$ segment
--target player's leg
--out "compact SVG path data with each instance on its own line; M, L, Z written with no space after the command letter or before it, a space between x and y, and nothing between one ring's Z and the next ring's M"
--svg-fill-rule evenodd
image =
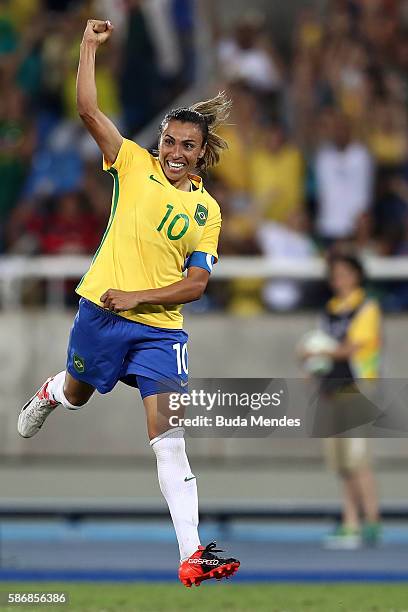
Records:
M170 410L169 394L156 394L144 397L144 401L149 439L156 456L158 476L161 491L168 505L178 541L180 553L179 579L185 586L190 587L194 584L198 585L204 580L213 578L220 579L224 577L228 578L238 570L240 563L236 558L221 558L214 553L221 552L213 541L207 547L201 546L198 531L198 498L196 476L192 473L185 449L184 431L182 427L171 427L170 417L176 414ZM138 377L139 385L143 394L143 385ZM183 416L178 412L177 417Z
M121 379L129 384L131 376L135 377L145 406L148 432L151 446L156 455L158 475L161 490L168 504L179 544L181 562L179 570L179 578L187 586L198 584L204 579L227 577L234 573L239 567L239 562L235 559L221 559L214 554L215 544L211 543L205 548L201 546L198 534L198 500L196 479L191 470L186 453L183 428L170 417L182 417L181 410L171 411L169 399L172 393L187 393L188 377L187 334L182 330L170 330L137 325L138 336L132 348L127 354L122 368Z
M119 377L122 364L128 348L128 338L131 330L125 327L131 323L81 298L78 311L71 330L67 352L66 370L48 379L21 410L18 421L18 431L24 437L31 437L37 433L48 416L60 405L72 410L79 408L87 402L96 388L100 393L106 393L114 387Z
M200 544L198 532L198 499L196 478L192 472L186 452L184 436L184 429L180 427L171 428L169 421L172 415L169 409L169 395L162 393L145 397L143 401L145 406L148 434L151 446L156 456L159 485L163 495L167 502L176 533L180 551L180 559L184 560L194 553Z
M137 331L138 335L131 350L127 354L123 365L121 379L128 384L132 384L133 377L144 402L149 440L156 457L160 488L168 504L178 539L181 559L185 559L195 552L200 544L198 533L198 504L196 479L192 473L186 453L183 428L172 425L172 416L181 417L180 411L174 412L170 410L169 398L172 391L182 393L187 389L188 381L187 348L187 334L182 330L167 330L139 324L133 324L133 328Z
M80 408L89 400L95 389L92 385L75 379L67 371L62 371L56 375L47 379L33 397L23 406L18 419L18 431L22 437L28 438L34 436L42 427L46 419L59 405L63 405L65 408L73 410Z
M63 384L57 382L51 386L55 398L67 408L72 409L80 408L88 402L95 390L94 386L86 382L75 379L69 372L64 371L64 372L60 374L65 374L64 380Z

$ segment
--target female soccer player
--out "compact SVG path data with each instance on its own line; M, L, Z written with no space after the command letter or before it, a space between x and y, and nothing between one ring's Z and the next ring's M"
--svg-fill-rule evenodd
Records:
M214 131L228 116L230 103L223 94L188 108L174 110L165 116L161 124L157 157L121 135L115 126L98 108L95 80L95 56L97 48L111 36L113 27L109 21L88 20L81 45L77 84L77 104L79 115L102 151L104 169L112 175L114 182L111 212L106 231L89 269L76 289L81 298L69 341L66 370L47 380L20 412L17 431L25 438L37 434L47 417L59 404L71 410L86 404L96 388L101 393L110 392L119 380L139 388L145 407L150 444L156 455L160 487L169 507L180 549L179 579L187 586L212 578L228 577L239 568L237 559L223 559L216 556L215 542L201 547L198 532L198 505L196 481L186 456L183 428L169 426L167 400L169 392L185 392L188 378L187 335L182 328L181 304L199 299L206 287L213 264L216 260L221 218L218 204L204 189L201 178L193 172L198 167L207 168L217 163L221 152L227 145Z

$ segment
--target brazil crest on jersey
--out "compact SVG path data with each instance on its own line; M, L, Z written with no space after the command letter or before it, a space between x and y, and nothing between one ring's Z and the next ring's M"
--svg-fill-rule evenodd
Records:
M198 190L186 193L174 187L167 179L158 160L147 151L132 141L124 139L115 162L110 167L104 159L103 168L113 176L114 183L111 212L106 230L89 269L77 287L78 294L101 306L100 297L109 288L130 291L161 288L181 280L185 260L195 251L201 251L217 257L217 248L221 222L220 210L216 201L205 191L200 176L189 175ZM120 313L123 317L145 324L162 328L178 329L182 327L181 305L170 305L164 306L143 304L134 309Z

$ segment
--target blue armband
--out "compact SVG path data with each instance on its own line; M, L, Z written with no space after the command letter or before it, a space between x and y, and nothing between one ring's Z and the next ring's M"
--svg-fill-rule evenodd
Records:
M184 266L184 270L192 266L201 268L205 270L210 273L212 272L213 263L215 262L215 257L212 255L204 252L198 251L194 251L187 259Z

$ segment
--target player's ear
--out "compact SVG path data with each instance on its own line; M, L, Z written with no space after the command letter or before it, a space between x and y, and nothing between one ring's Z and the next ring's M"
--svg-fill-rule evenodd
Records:
M202 159L204 157L206 150L207 145L205 143L202 148L198 157L198 159Z

